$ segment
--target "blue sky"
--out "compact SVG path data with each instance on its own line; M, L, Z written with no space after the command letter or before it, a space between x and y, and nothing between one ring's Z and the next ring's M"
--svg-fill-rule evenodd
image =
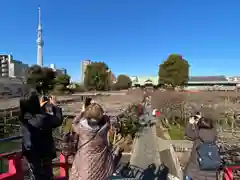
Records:
M239 75L240 60L238 54L240 50L240 10L239 12L240 0L234 0L229 1L205 0L198 1L188 0L90 0L86 1L74 0L0 0L1 13L0 20L1 24L0 33L0 53L12 53L15 59L24 61L25 63L36 64L36 44L37 10L38 5L41 5L42 15L42 22L44 30L44 64L48 65L52 63L56 64L58 68L65 67L74 80L80 80L80 61L84 59L90 59L94 61L105 61L116 74L141 75L153 75L157 74L159 64L166 59L169 54L174 53L182 54L189 62L191 66L191 75L217 75L221 74L230 75Z

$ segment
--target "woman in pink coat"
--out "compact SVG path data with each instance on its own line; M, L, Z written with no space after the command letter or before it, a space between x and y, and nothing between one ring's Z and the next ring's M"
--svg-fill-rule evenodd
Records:
M107 180L109 176L113 175L114 167L114 163L112 154L110 149L108 145L107 136L108 131L110 126L109 122L104 116L104 112L101 106L96 103L92 103L87 107L83 113L82 117L76 117L73 123L73 128L75 132L79 134L79 142L78 151L75 157L72 167L69 180Z

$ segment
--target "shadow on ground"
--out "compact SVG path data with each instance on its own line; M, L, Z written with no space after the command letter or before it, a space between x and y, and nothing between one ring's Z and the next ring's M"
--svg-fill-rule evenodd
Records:
M132 178L140 180L167 180L169 171L168 167L163 164L157 167L155 164L150 164L147 169L142 169L138 167L130 165L131 164L127 163L123 165L119 165L122 167L118 167L117 170L117 174L119 177L118 179L128 178Z

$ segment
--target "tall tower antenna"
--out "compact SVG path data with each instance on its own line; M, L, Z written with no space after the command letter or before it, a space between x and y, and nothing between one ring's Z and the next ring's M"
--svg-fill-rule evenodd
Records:
M43 64L43 44L44 44L42 36L42 31L41 16L41 10L39 6L38 11L38 21L37 36L37 65L41 66L42 68Z

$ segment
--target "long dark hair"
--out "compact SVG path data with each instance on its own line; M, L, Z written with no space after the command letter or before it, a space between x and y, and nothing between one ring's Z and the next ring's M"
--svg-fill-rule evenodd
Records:
M33 115L37 114L41 112L40 102L39 101L39 97L37 91L33 89L29 89L28 91L24 92L20 100L20 109L21 117L25 116L24 115L24 114L29 113Z
M198 128L201 129L213 129L214 125L213 127L213 120L210 118L201 117L198 122L197 125Z
M85 108L86 108L91 104L92 98L88 97L86 97L84 104Z

